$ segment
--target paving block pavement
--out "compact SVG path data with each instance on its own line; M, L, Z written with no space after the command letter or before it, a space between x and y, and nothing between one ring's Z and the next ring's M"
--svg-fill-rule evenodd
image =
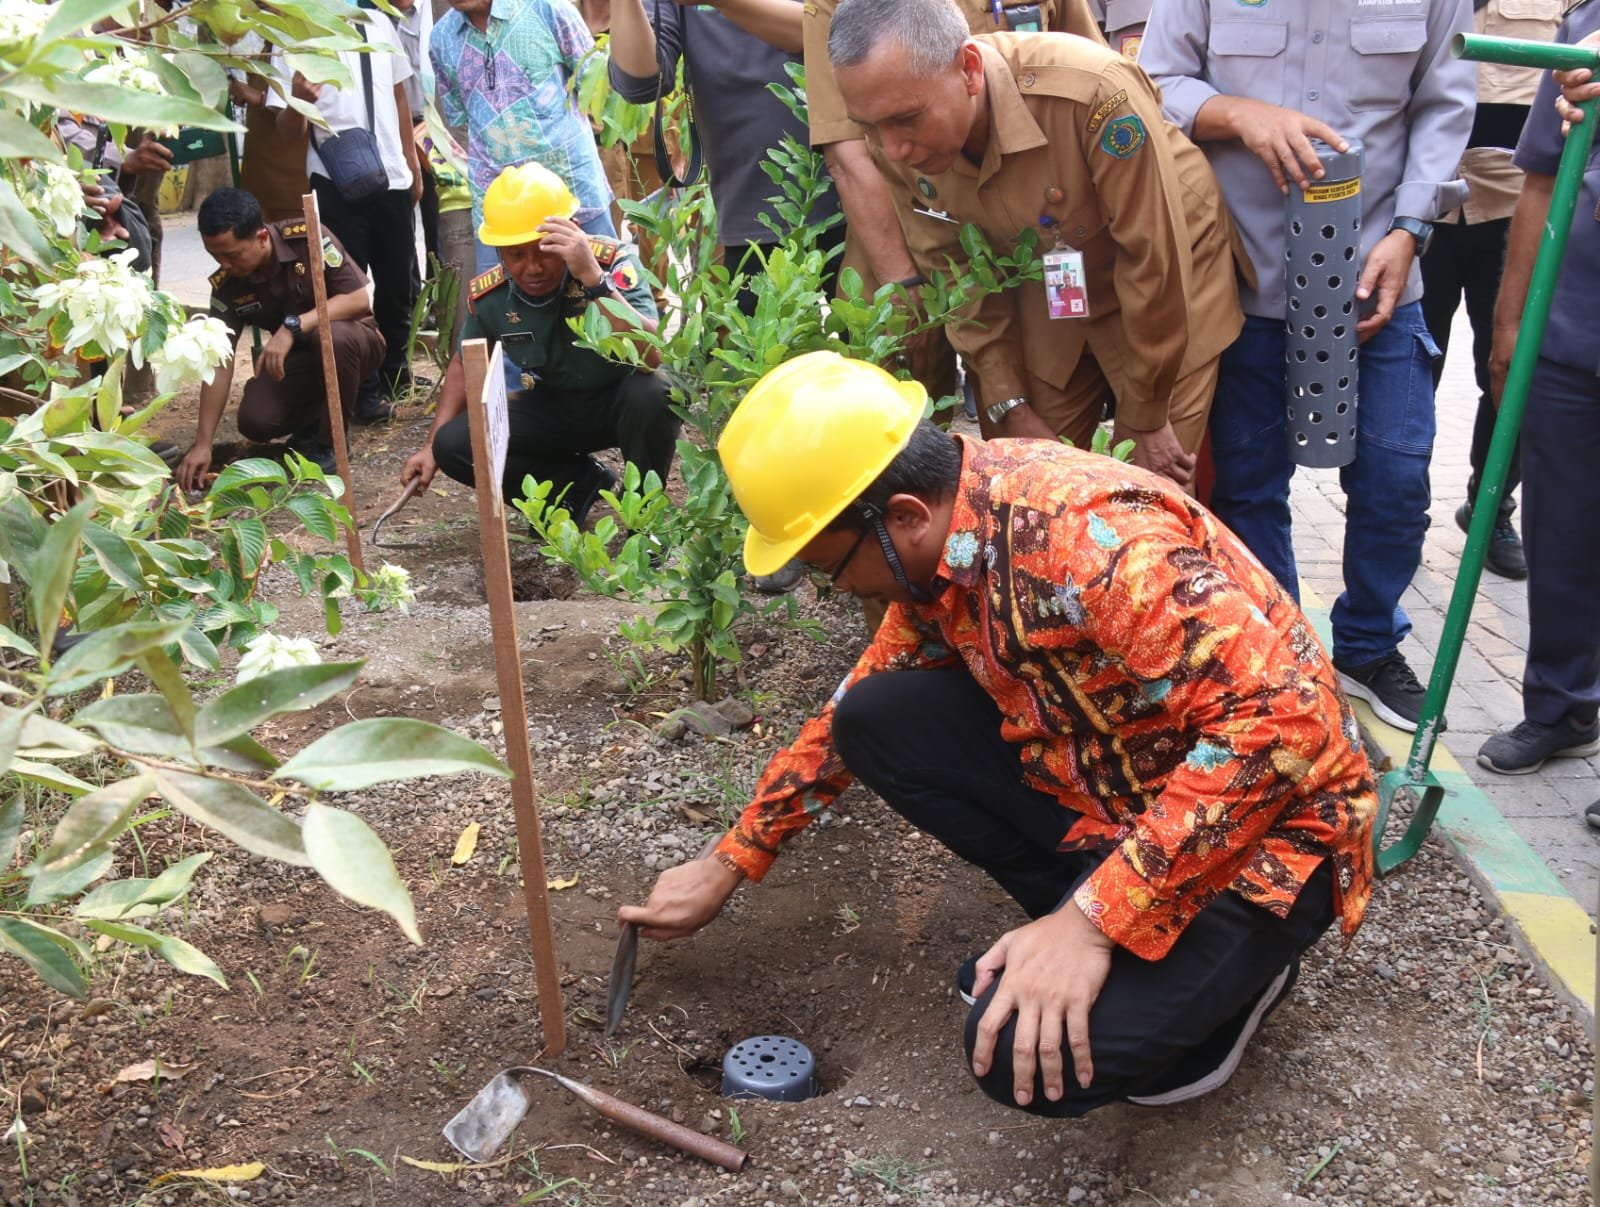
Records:
M1484 571L1446 713L1449 726L1433 765L1442 778L1459 786L1441 811L1438 826L1483 888L1495 894L1528 946L1550 971L1553 981L1592 1017L1595 988L1595 939L1592 933L1600 881L1600 835L1584 823L1584 807L1600 798L1600 758L1556 760L1530 776L1500 776L1476 764L1476 752L1487 737L1522 720L1521 681L1528 631L1525 583L1506 580ZM1457 316L1437 403L1438 431L1431 466L1433 500L1422 565L1401 602L1413 621L1413 634L1400 648L1426 684L1457 576L1466 536L1455 524L1454 513L1465 497L1471 439L1478 394L1470 360L1471 334L1464 312ZM1345 505L1336 470L1299 470L1290 495L1302 588L1309 610L1325 629L1325 610L1342 590L1340 559ZM1376 724L1375 728L1399 766L1409 748L1409 736Z

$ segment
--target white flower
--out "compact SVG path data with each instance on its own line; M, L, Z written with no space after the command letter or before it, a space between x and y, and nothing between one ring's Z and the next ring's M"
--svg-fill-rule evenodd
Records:
M83 78L87 82L103 84L156 95L163 95L163 89L160 78L152 69L123 55L107 60L86 73Z
M170 393L191 380L210 385L217 368L228 360L234 350L234 341L228 328L218 317L202 316L191 320L171 336L152 354L151 364L156 376L156 388L159 393Z
M411 578L409 571L403 567L385 562L370 578L370 594L366 600L368 609L374 611L385 611L395 607L402 613L408 613L410 605L415 599L415 593L410 584Z
M44 28L53 12L53 5L9 0L0 7L0 48L21 48L30 44Z
M293 667L320 664L320 657L314 644L307 638L282 638L268 631L247 642L246 652L239 661L236 673L237 682L242 684L256 677L270 672Z
M154 301L149 278L131 268L138 251L130 248L110 256L83 259L72 278L39 286L34 293L36 302L44 310L63 308L72 323L64 347L67 352L92 344L109 356L129 349L136 363L142 363L142 353L133 341L142 330Z
M77 175L68 169L57 165L36 163L32 166L39 178L37 191L34 196L34 207L59 237L72 238L78 230L80 219L86 208L81 183Z

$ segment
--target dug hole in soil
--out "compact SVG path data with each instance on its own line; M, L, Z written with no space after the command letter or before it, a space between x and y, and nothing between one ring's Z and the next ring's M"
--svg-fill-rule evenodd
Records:
M1309 953L1293 997L1268 1020L1232 1081L1210 1097L1163 1111L1118 1105L1078 1121L1038 1121L985 1099L963 1066L955 969L1023 918L992 883L907 827L861 788L791 844L765 883L741 889L722 918L689 941L641 944L633 1001L615 1037L600 1032L619 902L642 900L657 871L688 858L735 816L766 759L830 693L866 639L857 607L845 599L801 601L827 632L823 643L772 625L742 635L747 658L731 687L757 720L727 739L657 737L659 717L689 699L677 662L650 656L635 668L616 626L637 609L585 596L523 544L515 548L519 631L570 1044L548 1067L751 1151L745 1172L732 1175L611 1125L550 1082L534 1083L531 1112L493 1165L440 1174L407 1162L460 1163L439 1130L499 1068L533 1061L543 1046L507 783L479 776L417 781L337 797L385 838L415 899L426 946L413 948L386 917L347 904L310 873L254 858L174 818L139 830L150 869L211 846L186 908L162 921L220 963L228 990L119 948L98 970L87 1006L59 999L10 962L0 997L2 1080L28 1126L26 1178L13 1139L0 1150L0 1183L6 1204L301 1202L316 1204L945 1204L1577 1204L1586 1202L1593 1054L1583 1028L1510 943L1503 923L1436 842L1376 891L1366 926L1347 950L1333 933ZM331 640L286 573L269 572L266 592L285 611L276 631L316 638L324 661L366 659L362 681L342 699L285 719L259 736L283 753L352 718L404 714L444 724L504 754L472 493L441 477L382 533L411 547L364 551L410 568L419 599L408 615L347 610L342 635ZM726 1102L719 1094L721 1056L734 1042L768 1032L797 1038L817 1055L820 1096L802 1103ZM392 425L353 432L355 509L364 531L398 490L398 467L428 431L414 407ZM264 1162L260 1178L228 1187L156 1179L166 1172ZM157 433L187 448L195 414L191 395L158 418ZM453 866L457 837L473 821L483 827L474 856ZM161 1077L119 1082L119 1071L158 1058ZM130 842L117 874L151 874Z

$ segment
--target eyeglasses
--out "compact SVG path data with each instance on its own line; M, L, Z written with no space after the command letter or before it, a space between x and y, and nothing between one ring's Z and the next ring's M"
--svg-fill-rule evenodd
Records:
M819 595L826 596L836 587L838 580L848 567L871 529L865 527L859 531L857 538L831 572L826 572L820 569L810 570L810 578Z

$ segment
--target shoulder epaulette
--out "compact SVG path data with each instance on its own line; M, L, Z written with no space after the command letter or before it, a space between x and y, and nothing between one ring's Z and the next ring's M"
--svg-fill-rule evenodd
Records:
M209 276L208 281L210 286L213 290L217 289L227 278L227 269L219 269Z
M597 262L602 269L609 268L621 250L621 241L603 236L591 236L589 241L591 250Z
M468 290L469 298L469 311L473 310L473 303L502 285L506 279L503 265L496 266L471 280Z
M279 224L279 234L286 238L305 238L307 234L307 225L304 219L290 220Z

